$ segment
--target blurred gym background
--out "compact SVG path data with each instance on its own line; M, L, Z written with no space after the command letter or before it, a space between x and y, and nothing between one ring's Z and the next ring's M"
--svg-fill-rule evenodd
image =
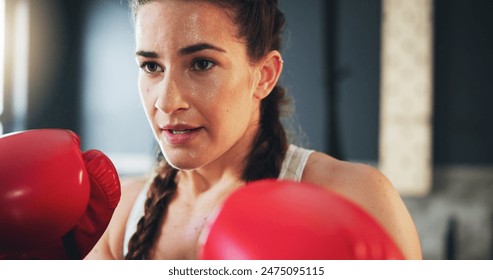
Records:
M380 169L393 181L403 197L418 227L425 259L493 259L493 109L493 0L306 0L278 0L287 18L283 52L286 67L281 80L293 100L294 112L286 123L298 144L326 152L339 159L370 164ZM83 149L99 149L108 154L116 164L121 176L145 174L151 166L157 149L140 103L137 88L138 68L134 60L133 29L126 0L0 0L0 134L29 129L46 128L70 129L81 135ZM390 170L382 164L384 159L389 162Z

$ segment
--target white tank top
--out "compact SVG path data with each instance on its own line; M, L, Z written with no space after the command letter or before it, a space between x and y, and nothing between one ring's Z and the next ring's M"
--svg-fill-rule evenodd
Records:
M290 145L285 156L278 179L281 180L289 180L297 182L300 182L302 177L303 171L307 162L308 158L313 151L298 147L294 145ZM126 226L123 245L123 255L125 256L128 251L128 244L130 239L135 232L136 231L138 222L144 214L144 206L148 190L152 181L148 181L139 194L136 199L129 215Z

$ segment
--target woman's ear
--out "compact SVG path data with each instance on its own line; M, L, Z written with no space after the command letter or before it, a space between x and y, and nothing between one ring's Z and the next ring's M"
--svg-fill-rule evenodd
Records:
M283 62L281 54L277 51L272 51L259 63L260 76L260 80L257 85L256 92L255 90L254 96L260 100L261 100L268 96L277 83L279 79L282 72L283 66Z

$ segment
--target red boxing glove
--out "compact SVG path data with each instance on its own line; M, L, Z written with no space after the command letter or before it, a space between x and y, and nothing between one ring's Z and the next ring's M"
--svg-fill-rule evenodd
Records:
M203 240L199 255L200 259L228 259L239 260L243 259L260 260L340 260L403 259L403 255L389 236L371 216L354 203L326 189L308 184L285 181L263 180L248 184L234 193L226 200Z
M110 160L100 151L93 150L81 153L78 135L66 130L47 129L43 130L34 130L0 136L0 229L0 259L81 259L92 249L106 228L120 197L120 182L116 171Z

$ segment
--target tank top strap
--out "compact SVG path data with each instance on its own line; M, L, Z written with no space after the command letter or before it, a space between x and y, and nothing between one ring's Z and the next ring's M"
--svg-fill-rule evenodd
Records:
M291 144L289 146L284 159L278 179L283 180L289 180L293 181L300 182L302 177L303 171L310 155L310 154L314 152L313 150L305 149Z

